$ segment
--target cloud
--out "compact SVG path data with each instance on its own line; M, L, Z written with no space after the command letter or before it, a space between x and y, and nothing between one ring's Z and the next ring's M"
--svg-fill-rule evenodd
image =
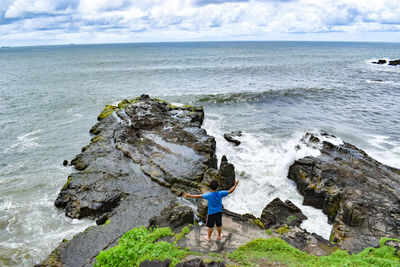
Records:
M290 36L294 39L313 38L318 35L327 36L331 33L336 37L338 32L352 36L366 36L370 32L387 32L388 40L393 36L399 39L400 13L400 6L396 0L96 0L2 0L0 4L0 35L2 40L10 40L15 43L48 42L92 42L110 41L121 42L150 41L218 40L255 39L267 39ZM28 39L37 37L37 40Z

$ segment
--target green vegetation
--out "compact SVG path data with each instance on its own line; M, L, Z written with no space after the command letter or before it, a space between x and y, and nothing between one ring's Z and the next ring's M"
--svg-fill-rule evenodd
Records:
M276 231L279 235L281 235L290 231L291 231L288 226L289 225L285 225L285 226L277 228Z
M278 238L272 238L270 239L255 239L245 245L240 247L232 253L228 255L229 259L244 266L253 266L271 264L278 262L289 266L352 266L356 267L361 266L400 266L400 255L397 255L394 248L382 245L378 248L367 248L358 254L349 255L347 251L338 250L328 256L323 256L319 257L311 255L294 248L284 241Z
M295 220L297 219L297 217L293 215L291 215L287 217L287 223L290 224Z
M176 243L182 239L186 234L190 232L190 228L189 227L191 226L186 226L182 229L181 233L176 234L175 236L175 240L174 244L176 245Z
M254 218L253 223L261 227L262 228L264 228L264 224L262 223L260 219L255 219Z
M63 190L67 189L68 186L72 178L72 176L68 176L67 182L65 183L61 190Z
M106 105L106 106L100 114L99 114L97 119L100 120L101 120L107 117L113 113L117 108L116 106L110 105Z
M274 234L273 233L271 229L267 229L265 232L270 235Z
M158 260L163 261L167 259L171 259L171 265L174 266L190 252L186 250L181 249L174 244L164 241L156 241L162 238L170 236L175 236L175 243L189 231L189 227L185 227L180 234L175 235L171 229L167 227L162 228L148 229L143 227L139 227L131 230L124 234L120 240L118 245L100 253L96 258L97 262L93 265L96 267L103 266L139 266L140 263L146 260L151 260L149 261Z

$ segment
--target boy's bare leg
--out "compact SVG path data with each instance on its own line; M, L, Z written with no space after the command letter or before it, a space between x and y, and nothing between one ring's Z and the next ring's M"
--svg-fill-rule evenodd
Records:
M208 236L206 236L204 237L206 241L210 242L211 241L211 237L213 230L213 228L208 228Z
M217 227L218 237L219 240L222 240L222 227Z

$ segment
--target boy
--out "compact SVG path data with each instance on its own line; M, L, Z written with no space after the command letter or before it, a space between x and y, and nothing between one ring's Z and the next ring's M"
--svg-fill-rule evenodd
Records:
M235 180L235 185L228 191L217 191L218 185L217 181L213 180L210 184L211 192L206 193L202 195L193 195L184 193L183 195L185 198L189 197L196 198L200 198L207 199L208 203L208 213L206 223L207 228L208 226L208 236L204 237L206 241L211 242L211 237L213 230L214 225L217 224L218 238L220 241L222 238L222 198L230 194L235 190L239 180Z

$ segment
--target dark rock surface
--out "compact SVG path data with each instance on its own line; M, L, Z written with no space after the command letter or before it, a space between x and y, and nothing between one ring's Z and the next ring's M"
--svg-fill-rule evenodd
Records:
M176 267L224 267L227 265L223 262L213 261L209 262L205 262L201 259L194 259L180 263L177 264Z
M237 146L241 144L241 141L238 140L237 137L241 137L242 136L242 132L240 131L233 131L229 133L226 133L223 135L226 141L230 142L234 144L236 145L234 146Z
M208 183L203 181L206 172L218 173L214 138L208 135L204 129L200 128L204 115L202 107L189 106L175 107L161 100L151 99L146 94L138 98L121 102L117 107L108 105L99 115L98 122L90 131L94 136L90 144L82 148L82 153L76 156L71 162L77 171L70 175L55 202L56 206L64 209L67 216L73 218L91 217L97 220L98 226L91 227L75 236L71 241L62 243L45 261L43 265L84 266L91 266L100 251L116 245L118 240L125 232L140 225L147 226L150 218L160 215L161 211L182 192L190 189L200 193L208 191ZM168 224L177 227L182 223L193 222L193 212L184 206L171 208L179 213L168 216Z
M290 200L285 200L287 201L283 202L278 198L273 199L263 210L260 219L266 229L273 227L286 225L291 226L300 226L303 220L306 220L307 218L298 207L293 204Z
M396 60L392 60L388 61L384 59L380 59L377 61L371 62L374 64L378 64L383 65L381 64L386 64L394 66L400 65L400 59Z
M329 222L334 224L331 236L331 240L336 242L344 249L357 252L368 246L377 246L380 237L400 237L400 170L385 165L373 159L363 151L348 143L336 145L326 141L321 142L319 138L312 134L307 134L303 140L310 146L319 147L322 154L318 157L306 157L298 160L290 167L288 177L296 182L299 191L304 197L304 205L309 205L321 209L328 216Z
M234 186L235 182L235 169L233 164L229 163L225 155L224 155L221 160L220 167L218 173L218 177L217 179L219 183L219 186L220 190L228 190Z
M173 201L161 211L160 215L152 217L149 221L149 226L167 227L166 226L173 228L171 229L176 229L184 225L194 223L194 214L193 210L189 207L181 204L175 201Z
M326 240L322 237L314 233L310 233L303 229L296 226L294 227L290 227L288 231L279 237L284 240L296 248L311 254L318 256L322 256L329 255L334 252L337 248L337 246L332 244Z
M171 260L168 259L164 261L157 261L159 260L151 261L147 260L140 263L139 267L168 267L170 264Z

